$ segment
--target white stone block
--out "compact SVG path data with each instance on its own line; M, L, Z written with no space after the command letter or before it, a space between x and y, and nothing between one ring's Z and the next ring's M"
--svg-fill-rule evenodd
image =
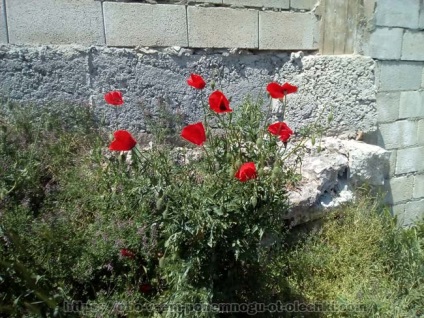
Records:
M416 147L414 148L400 149L397 151L396 170L396 174L400 174L414 172L424 172L424 147Z
M5 17L5 13L4 11L5 9L1 0L0 2L0 43L4 43L4 44L8 43L7 38L7 29Z
M276 12L262 11L259 14L259 49L280 50L314 50L318 48L316 40L314 36L318 28L318 24L315 15L308 13Z
M424 198L424 175L416 175L414 178L414 184L413 197L416 198Z
M402 55L402 60L424 61L424 31L412 31L407 30L403 36Z
M209 3L218 4L222 4L222 1L224 0L193 0L195 1L190 0L190 2L199 3Z
M386 189L388 192L385 201L390 204L397 204L403 201L411 200L412 196L414 187L414 176L406 176L404 177L395 177L391 178L388 182L388 186Z
M9 35L9 42L15 44L67 44L96 45L101 45L105 44L102 17L101 2L89 0L39 0L35 1L21 0L9 0L6 2L7 10L7 16Z
M396 150L392 150L390 151L389 166L389 176L391 177L395 175L396 164L396 160L397 152Z
M290 3L290 8L296 10L312 10L318 1L316 0L291 0Z
M181 5L156 5L136 3L125 3L105 2L104 7L106 42L108 46L152 46L156 47L169 46L188 46L187 35L186 12L185 6Z
M261 1L255 0L223 0L224 4L240 6L259 7L271 8L275 8L288 9L289 7L289 0L259 0Z
M379 139L379 144L386 149L392 149L399 148L416 145L417 143L417 122L405 120L401 121L397 121L392 123L384 124L380 124L379 127L380 134Z
M421 201L415 201L406 203L404 215L403 220L403 225L406 226L412 225L416 223L418 221L422 221L424 216L424 200L419 200Z
M227 48L235 47L240 48L258 48L258 10L211 7L200 7L188 6L188 25L189 43L190 47L204 47Z
M377 4L375 16L377 26L400 27L416 29L418 25L420 6L420 0L379 0Z
M408 91L406 92L401 92L400 98L399 117L400 119L409 118L424 117L424 93L419 91Z
M399 116L399 114L400 92L383 92L377 94L377 119L379 123L385 122L389 122L397 120Z
M403 28L376 28L370 37L369 51L369 55L374 58L381 59L395 60L400 59L401 55L402 46Z
M423 68L424 63L416 62L397 61L393 62L383 61L378 63L379 67L379 91L392 91L413 90L418 90L421 86L421 80Z
M424 119L418 122L418 142L420 145L424 145Z

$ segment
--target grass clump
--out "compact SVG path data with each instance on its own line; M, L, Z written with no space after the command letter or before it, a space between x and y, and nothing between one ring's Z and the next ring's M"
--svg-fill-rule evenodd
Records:
M411 228L398 228L396 221L379 202L379 201L363 194L357 202L339 208L324 219L318 229L304 235L301 241L289 247L287 254L277 257L269 268L278 282L274 287L289 299L312 304L324 303L337 305L341 312L314 313L310 316L325 317L419 317L424 314L424 223L420 223ZM353 304L359 305L358 311L348 307Z

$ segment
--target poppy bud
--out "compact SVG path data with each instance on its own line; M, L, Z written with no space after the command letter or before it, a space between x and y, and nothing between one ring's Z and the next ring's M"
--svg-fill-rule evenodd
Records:
M264 174L264 169L262 168L261 167L258 171L258 175L261 176L265 175Z
M256 144L258 147L262 147L263 143L263 138L261 137L259 137L256 142Z
M253 207L256 207L257 203L257 197L256 196L252 196L250 200L251 203Z
M233 178L235 173L236 172L234 168L230 168L229 170L229 174L230 178Z
M271 176L273 180L274 178L274 180L278 178L280 176L281 172L281 168L279 166L275 166L272 171L272 175Z
M162 197L160 198L156 201L156 208L157 210L161 210L161 209L163 206L163 199Z

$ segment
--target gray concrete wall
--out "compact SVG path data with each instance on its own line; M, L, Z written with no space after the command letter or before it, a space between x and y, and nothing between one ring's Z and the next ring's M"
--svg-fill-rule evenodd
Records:
M290 125L297 129L315 121L322 112L320 123L326 123L328 115L332 112L334 119L329 130L333 134L354 133L359 130L375 130L376 122L375 69L374 60L359 56L307 56L302 59L291 59L288 53L272 53L250 54L240 52L216 51L161 50L150 50L148 54L132 49L125 49L98 47L56 46L31 47L4 45L0 47L0 95L15 100L34 103L41 106L51 103L60 106L64 101L86 105L93 105L100 116L104 115L111 126L115 126L114 115L110 106L105 105L103 94L108 91L118 89L124 93L125 105L120 111L119 126L136 132L144 129L143 115L139 107L140 103L153 110L161 99L176 111L186 114L188 122L202 118L202 101L207 101L207 93L211 92L210 87L201 95L185 83L191 72L203 75L209 84L213 81L230 99L234 110L248 95L254 99L263 98L265 104L269 102L265 88L270 81L289 82L299 86L299 92L288 96L289 105L287 119Z
M410 224L416 219L424 216L424 72L424 0L377 0L374 15L374 25L366 53L377 61L377 111L379 126L378 135L378 144L391 151L391 174L387 184L389 192L387 202L394 205L393 209L403 224Z

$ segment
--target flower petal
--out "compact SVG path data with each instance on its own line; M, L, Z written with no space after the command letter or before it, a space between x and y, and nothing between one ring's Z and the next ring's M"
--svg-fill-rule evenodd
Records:
M203 78L199 75L195 74L191 74L189 78L187 79L187 83L188 85L200 90L205 88L206 84Z
M277 99L283 98L284 97L284 93L281 86L276 82L272 82L267 85L267 90L271 97Z
M181 133L182 138L183 138L201 147L206 140L206 135L204 126L202 122L197 122L199 123L192 124L185 127L183 129Z
M209 98L209 104L211 109L217 113L221 113L232 112L232 109L230 108L228 99L226 97L221 91L217 90L212 93Z
M236 173L235 176L238 179L242 182L245 182L251 179L255 179L257 176L256 167L254 162L243 163L242 165Z
M109 147L109 150L116 151L128 151L134 148L137 142L129 132L125 130L119 130L114 133L114 139L111 143Z
M118 106L122 105L124 102L122 97L122 93L119 91L113 91L106 93L104 96L104 98L107 103L111 105Z

